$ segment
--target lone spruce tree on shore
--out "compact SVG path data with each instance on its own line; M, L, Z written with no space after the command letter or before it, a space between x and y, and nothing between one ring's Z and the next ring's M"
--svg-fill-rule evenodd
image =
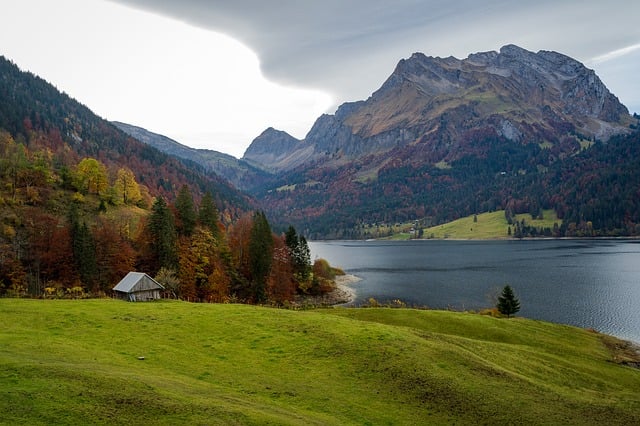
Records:
M498 297L498 301L496 306L499 312L504 315L507 315L508 319L512 315L516 313L520 310L520 301L516 298L512 288L508 284L502 290L502 294Z

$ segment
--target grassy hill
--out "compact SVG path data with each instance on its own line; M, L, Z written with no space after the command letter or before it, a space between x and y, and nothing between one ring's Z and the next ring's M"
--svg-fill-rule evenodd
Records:
M504 210L478 214L475 222L473 215L458 219L447 223L423 229L423 238L448 239L502 239L511 238L508 233L509 224L506 219ZM554 210L543 210L543 219L532 219L531 214L518 214L513 217L518 222L524 220L526 225L540 229L548 228L553 230L554 224L561 225L563 220L558 218ZM386 229L394 234L388 239L405 239L416 238L408 231L415 227L414 222L408 222L403 224L391 226Z
M640 420L640 371L613 363L600 335L571 327L521 319L506 320L465 313L387 309L333 309L300 312L241 305L211 305L174 302L135 304L112 300L0 300L0 424L438 424L454 422L462 424L638 424Z
M476 223L473 215L444 224L428 228L424 230L424 237L429 238L475 239L486 239L509 238L508 232L509 224L508 224L503 210L493 212L478 214ZM558 219L556 213L552 210L543 210L543 219L532 219L531 215L527 214L519 214L514 216L517 221L525 220L526 224L538 228L548 228L552 229L555 223L561 225L563 221Z

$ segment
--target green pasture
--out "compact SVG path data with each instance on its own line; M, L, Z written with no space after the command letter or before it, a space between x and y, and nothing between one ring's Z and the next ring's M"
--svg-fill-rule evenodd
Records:
M448 239L494 239L511 238L508 234L509 225L506 220L504 210L479 214L478 213L476 222L473 215L440 225L424 229L424 238ZM533 226L537 228L548 228L553 229L554 223L561 225L562 221L557 218L557 216L553 210L543 210L543 219L532 219L531 215L527 214L519 214L515 216L516 220L520 221L524 219L528 226Z
M599 334L570 327L517 318L508 320L467 313L380 308L342 308L307 311L280 310L246 305L194 304L167 301L134 304L115 300L36 300L0 299L0 423L13 425L90 424L279 424L384 424L640 424L640 370L616 364Z

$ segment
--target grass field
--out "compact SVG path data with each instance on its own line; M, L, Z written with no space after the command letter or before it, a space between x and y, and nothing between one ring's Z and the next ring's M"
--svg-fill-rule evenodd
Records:
M640 424L640 371L611 362L612 356L596 333L570 327L517 318L508 320L474 314L402 309L329 309L314 311L291 311L240 305L191 304L182 302L134 303L111 300L30 300L0 299L0 423L7 424L441 424Z
M505 217L504 211L477 214L477 222L474 222L473 216L463 218L444 224L424 229L424 238L433 238L442 239L446 238L457 239L488 239L511 238L508 234L508 224ZM543 228L547 227L552 229L555 223L562 224L553 210L543 210L543 219L539 220L532 220L530 214L520 214L515 216L518 221L525 220L526 224L538 228Z

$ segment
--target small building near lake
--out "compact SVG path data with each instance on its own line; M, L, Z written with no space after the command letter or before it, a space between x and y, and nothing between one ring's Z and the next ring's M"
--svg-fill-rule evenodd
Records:
M129 272L112 290L117 298L134 302L139 301L146 301L161 299L161 292L165 289L162 285L145 273L135 272Z

